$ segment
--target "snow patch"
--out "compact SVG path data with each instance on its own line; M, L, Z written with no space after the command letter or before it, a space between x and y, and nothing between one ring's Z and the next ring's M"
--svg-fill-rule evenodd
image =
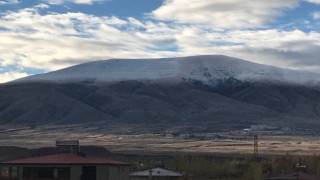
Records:
M218 55L209 55L207 56L198 56L174 58L150 59L114 59L87 63L74 66L64 69L44 74L36 75L24 78L14 81L15 82L31 82L44 81L61 83L76 82L81 82L104 83L128 80L155 80L180 81L193 80L200 81L206 84L212 84L231 78L237 79L241 81L252 82L267 82L288 83L308 85L319 85L320 74L286 69L254 63L236 58Z

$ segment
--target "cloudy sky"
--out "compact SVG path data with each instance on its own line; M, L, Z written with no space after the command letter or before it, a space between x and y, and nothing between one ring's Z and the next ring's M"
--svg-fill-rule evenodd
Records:
M140 58L186 56L190 55L219 54L232 56L260 63L282 67L316 72L320 72L320 0L163 0L0 0L0 83L24 76L46 72L85 62L113 58Z

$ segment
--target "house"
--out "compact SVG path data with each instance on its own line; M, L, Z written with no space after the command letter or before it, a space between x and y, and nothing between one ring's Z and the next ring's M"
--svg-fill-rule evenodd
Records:
M56 150L57 154L27 158L3 162L0 162L0 179L3 180L129 180L129 171L130 165L122 162L105 159L88 157L80 152L80 145L78 140L58 140L56 143Z
M4 162L0 162L0 180L38 180L42 179L49 180L107 180L129 180L129 164L124 163L116 161L102 159L92 158L80 155L72 154L55 154L53 155L27 158Z
M260 131L265 130L269 127L266 125L252 125L251 124L250 129L254 131Z
M129 164L111 160L103 159L92 158L81 155L73 154L55 154L46 156L34 157L3 162L0 163L0 180L38 180L42 179L49 180L117 180L129 180Z
M267 180L320 180L320 177L316 177L316 176L300 172L295 172L293 173L282 175L275 177L270 178Z
M165 169L161 168L154 168L149 170L134 172L130 173L130 180L182 180L183 176L183 174Z

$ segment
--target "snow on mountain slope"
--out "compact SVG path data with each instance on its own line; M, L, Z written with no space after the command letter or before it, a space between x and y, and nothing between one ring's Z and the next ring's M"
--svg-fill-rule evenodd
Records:
M172 58L152 59L115 59L91 62L74 66L64 69L44 74L36 75L24 78L14 81L15 82L30 82L47 81L61 83L84 81L98 83L113 82L125 80L150 80L183 81L200 81L206 84L214 84L218 82L218 80L225 80L231 78L237 79L241 81L256 82L265 82L286 83L316 85L320 85L320 74L285 69L264 65L258 64L235 58L219 55L205 55L203 56L199 56Z

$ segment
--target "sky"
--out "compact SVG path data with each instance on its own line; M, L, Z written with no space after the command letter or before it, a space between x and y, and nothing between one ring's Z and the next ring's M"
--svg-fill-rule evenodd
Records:
M293 69L315 72L320 72L320 0L180 0L0 0L0 83L35 74L43 73L91 61L104 60L114 58L153 58L197 55L220 54L240 58L258 63Z

